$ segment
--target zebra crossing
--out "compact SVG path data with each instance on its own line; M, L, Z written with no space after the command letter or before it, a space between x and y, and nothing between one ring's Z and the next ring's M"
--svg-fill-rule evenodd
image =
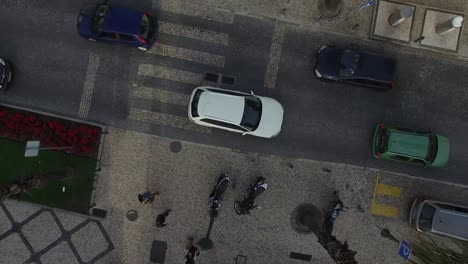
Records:
M203 133L211 133L212 129L196 125L187 118L187 107L192 89L202 83L204 77L204 73L216 68L221 73L225 63L225 54L220 54L219 50L225 51L229 46L229 34L187 24L183 22L173 21L165 21L163 16L159 21L159 38L153 48L147 51L146 56L150 56L154 64L146 62L137 66L135 83L130 87L128 119L135 121L148 123L160 126L171 127ZM184 1L163 1L158 3L162 12L168 12L172 14L201 18L212 23L233 23L233 14L212 8L203 7ZM189 48L177 45L177 43L166 41L165 37L175 37L182 38L188 41L195 40L195 43L206 43L206 45L216 45L217 54L205 51L196 45ZM170 65L157 63L169 59L173 61L188 62L197 65L195 72L182 69L175 63ZM179 113L175 114L168 111L173 108L177 108ZM175 90L173 85L165 85L168 81L176 85ZM156 105L160 106L156 112L152 107ZM193 5L191 9L187 5Z

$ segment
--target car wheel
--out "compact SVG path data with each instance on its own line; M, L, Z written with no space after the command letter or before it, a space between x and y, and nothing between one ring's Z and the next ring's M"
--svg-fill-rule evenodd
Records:
M92 38L88 38L89 42L90 41L96 42L96 39Z
M147 51L148 49L144 47L139 47L137 48L143 51Z

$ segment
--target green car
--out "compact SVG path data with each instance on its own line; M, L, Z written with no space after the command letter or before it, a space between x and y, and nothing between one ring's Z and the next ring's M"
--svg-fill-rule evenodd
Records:
M386 126L383 124L378 124L375 130L373 142L373 150L372 150L374 157L382 159L394 160L418 165L436 167L444 167L447 165L449 156L449 139L433 132L420 132L408 129Z

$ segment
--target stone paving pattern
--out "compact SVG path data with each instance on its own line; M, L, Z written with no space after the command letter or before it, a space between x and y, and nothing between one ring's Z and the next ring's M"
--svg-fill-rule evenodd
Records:
M339 239L349 241L351 249L358 251L356 259L361 263L402 263L397 254L398 245L380 236L380 228L389 228L394 235L401 239L407 239L419 236L406 225L406 209L411 203L414 196L421 193L446 200L463 203L468 191L461 187L448 185L443 187L438 183L415 180L406 176L380 172L380 181L403 188L403 197L399 200L383 199L379 202L393 203L400 211L398 219L375 217L369 214L376 178L377 171L337 164L262 155L254 153L242 153L228 149L182 142L182 151L173 154L168 147L173 140L120 130L111 130L103 151L103 170L98 182L96 198L97 208L108 210L108 216L103 222L117 249L103 258L102 263L125 263L144 262L149 259L149 250L153 240L167 241L168 245L166 263L180 263L185 253L184 245L188 236L193 236L197 240L204 236L209 221L207 202L209 193L218 175L224 171L230 174L232 183L224 198L219 218L216 219L211 237L216 245L214 249L201 255L199 263L233 263L232 259L238 254L248 256L248 263L299 263L288 258L290 251L313 255L313 263L331 263L326 253L316 241L315 235L300 235L291 228L289 219L293 210L300 204L311 203L325 209L334 189L338 189L349 210L341 215L336 224L336 234ZM244 195L248 184L260 174L268 179L271 188L257 201L261 208L248 216L236 216L233 210L233 202ZM137 203L136 194L148 190L162 193L151 206ZM167 219L169 225L161 229L154 228L157 214L162 213L167 207L173 210ZM137 210L139 217L134 223L125 218L127 210ZM448 190L443 195L439 194L440 187ZM329 169L331 173L324 172L324 168ZM429 187L420 190L418 186Z
M232 0L206 0L202 1L197 1L196 10L202 13L207 13L214 7L226 10L236 14L258 17L266 17L280 20L296 24L313 31L330 32L340 35L363 39L367 39L371 33L372 23L377 12L378 1L374 6L357 11L357 7L365 0L347 0L343 1L343 7L342 11L338 17L331 19L318 19L320 15L318 8L318 0ZM468 10L468 2L463 0L446 0L442 1L434 0L391 0L395 3L417 5L416 12L414 15L414 27L410 36L406 36L401 38L408 38L412 41L404 46L416 48L423 48L427 51L430 51L447 56L464 60L468 60L468 31L463 28L458 53L449 52L445 52L439 49L426 46L423 47L416 43L411 42L420 37L422 30L425 8L434 8L450 12L466 14ZM193 0L152 0L156 7L160 3L170 2L171 4L164 4L168 10L176 6L181 7L185 5L195 3Z
M8 200L0 203L0 221L2 227L8 227L0 229L0 264L33 263L41 264L72 263L82 264L85 263L94 263L102 257L114 249L113 245L102 225L99 221L68 212L46 208L42 208L36 205L12 200Z

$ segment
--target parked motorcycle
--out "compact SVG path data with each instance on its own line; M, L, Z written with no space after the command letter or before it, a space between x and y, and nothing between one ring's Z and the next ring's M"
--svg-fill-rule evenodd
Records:
M338 191L334 191L334 197L332 201L329 204L328 210L325 216L325 218L322 224L322 230L327 233L331 235L333 229L334 223L341 212L346 208L341 200L338 195Z
M229 185L230 180L227 174L221 174L217 181L216 185L215 186L210 195L209 202L209 207L213 209L218 209L221 205L222 198Z
M255 199L261 194L265 191L266 191L268 187L268 183L264 177L259 177L255 180L254 184L249 187L247 197L245 197L243 201L237 201L234 203L234 207L235 211L238 215L243 215L250 214L250 211L256 208L260 208L255 204Z

